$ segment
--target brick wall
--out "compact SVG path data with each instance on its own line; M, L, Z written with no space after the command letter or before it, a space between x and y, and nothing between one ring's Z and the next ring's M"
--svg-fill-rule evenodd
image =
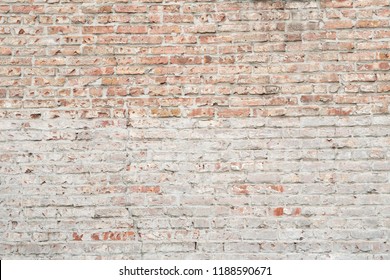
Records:
M0 4L0 258L107 259L255 258L288 259L334 258L355 259L390 258L389 232L390 222L390 115L390 0L276 0L248 1L214 0L137 0L2 0Z

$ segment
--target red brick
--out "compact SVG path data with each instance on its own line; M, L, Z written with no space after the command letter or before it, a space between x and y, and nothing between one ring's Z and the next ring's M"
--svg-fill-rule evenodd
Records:
M106 34L111 33L114 31L114 27L110 26L84 26L82 29L83 34Z
M193 57L183 56L175 56L170 58L170 64L201 64L202 62L202 57L198 56Z
M73 240L76 241L82 241L83 235L84 234L80 234L80 236L78 233L74 232L73 235Z
M147 11L147 7L146 6L128 5L115 5L114 7L114 11L118 13L144 13Z
M272 189L278 192L284 192L284 187L281 185L275 185L271 186L271 188Z
M0 47L0 54L1 56L5 56L12 55L12 49L8 47Z
M162 56L153 56L149 57L141 57L139 58L139 62L142 64L154 65L161 64L168 64L169 60L168 61L168 57Z
M280 208L275 208L273 211L274 216L282 216L284 212L284 211L283 207L278 207Z
M162 26L151 26L149 29L150 34L167 34L176 33L180 33L180 26L176 25L164 25Z
M21 6L14 5L16 6L12 6L12 12L15 13L27 14L32 13L43 13L44 11L44 6L42 5L19 5Z
M147 27L145 26L118 26L117 31L117 33L137 34L146 34L147 32Z
M89 14L94 14L111 13L112 11L112 6L108 5L104 5L106 6L93 6L83 7L82 9L82 13Z
M321 0L321 7L328 8L352 8L353 4L354 1L350 0Z
M238 109L233 108L231 109L220 109L217 113L219 117L227 118L232 117L248 117L250 113L250 109L246 108Z
M189 117L200 118L211 118L214 116L215 110L216 109L210 108L196 108L198 109L194 109L189 112L188 112L187 116Z
M356 27L363 28L373 28L384 27L388 27L389 25L389 21L387 20L360 20L356 22Z
M349 115L353 112L352 111L351 109L339 108L329 108L328 111L328 115Z
M170 117L180 117L181 113L181 110L178 108L152 108L151 111L151 115L155 117L165 118Z
M349 29L353 27L354 25L352 21L350 20L335 20L331 21L326 21L325 24L325 28L328 29Z
M292 215L294 216L298 216L301 215L302 210L300 209L302 208L295 208L293 211Z
M67 26L54 26L52 27L48 27L48 34L68 34L77 33L79 32L79 28L75 27Z

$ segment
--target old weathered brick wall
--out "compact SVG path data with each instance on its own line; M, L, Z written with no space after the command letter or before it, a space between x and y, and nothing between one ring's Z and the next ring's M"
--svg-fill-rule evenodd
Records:
M0 258L107 259L255 258L290 259L304 258L389 259L390 195L390 71L390 0L384 0L247 0L243 1L221 0L0 0Z

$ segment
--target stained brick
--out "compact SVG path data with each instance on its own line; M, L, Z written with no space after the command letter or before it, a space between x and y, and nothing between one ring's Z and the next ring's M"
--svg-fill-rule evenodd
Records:
M8 1L0 6L0 231L0 259L23 259L52 258L137 259L246 259L336 259L390 259L389 247L384 242L390 222L389 153L390 103L389 0L255 1L119 1L50 1L46 4L24 4L31 1Z

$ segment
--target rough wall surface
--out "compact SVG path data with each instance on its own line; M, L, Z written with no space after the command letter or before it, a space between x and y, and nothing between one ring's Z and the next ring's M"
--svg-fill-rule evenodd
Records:
M301 1L161 0L0 0L0 258L107 259L186 259L190 258L287 259L335 258L348 259L390 259L389 231L390 223L390 71L390 0L305 0Z

